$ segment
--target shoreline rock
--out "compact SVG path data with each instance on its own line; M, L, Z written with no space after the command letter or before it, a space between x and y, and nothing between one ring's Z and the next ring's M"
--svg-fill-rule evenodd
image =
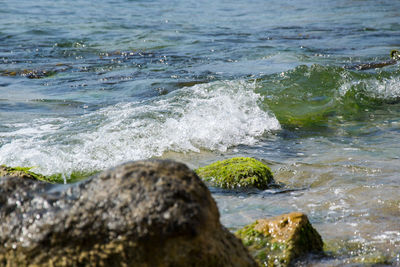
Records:
M7 176L17 178L27 179L38 180L43 180L45 177L39 174L30 171L31 168L27 167L11 167L4 165L0 165L0 177L4 177Z
M76 184L68 185L55 185L29 179L17 179L9 177L0 178L0 266L11 266L48 265L63 266L89 265L94 266L258 266L240 240L222 226L219 220L219 211L208 189L195 173L183 164L164 160L147 160L127 163Z
M35 167L22 167L18 166L16 167L12 167L4 165L0 165L0 177L9 177L20 178L25 179L38 180L49 183L60 184L64 183L64 178L62 174L58 173L48 176L33 172L30 170ZM84 179L99 173L98 171L86 172L76 171L71 173L69 177L66 179L68 183L73 183Z

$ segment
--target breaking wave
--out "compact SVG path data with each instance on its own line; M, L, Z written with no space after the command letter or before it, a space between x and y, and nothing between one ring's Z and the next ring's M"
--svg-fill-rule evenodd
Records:
M217 151L225 151L230 147L242 144L254 144L260 136L269 131L281 129L276 117L258 106L264 98L255 92L255 84L243 81L224 81L187 87L156 99L130 103L120 103L75 118L51 118L37 119L31 122L13 126L17 130L6 133L0 135L3 144L0 148L0 162L11 165L38 166L33 170L47 174L58 172L68 173L74 170L97 170L104 169L125 161L150 158L160 156L166 151L187 152L198 152L202 149Z

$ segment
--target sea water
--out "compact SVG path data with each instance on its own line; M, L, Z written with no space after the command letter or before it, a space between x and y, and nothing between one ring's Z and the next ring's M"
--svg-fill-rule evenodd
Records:
M400 1L296 1L286 0L208 1L130 1L126 0L74 1L7 1L0 1L0 163L12 166L34 166L33 171L45 174L63 173L66 177L74 171L88 172L106 169L126 161L153 158L172 158L186 163L193 169L221 159L237 156L255 157L271 166L276 180L284 185L285 190L245 192L234 192L210 188L218 204L223 224L233 231L257 219L294 211L305 212L332 252L333 257L320 260L321 264L341 264L353 262L355 258L368 263L378 259L389 264L400 264L400 69L398 64L378 69L358 70L356 65L388 61L391 49L400 49Z

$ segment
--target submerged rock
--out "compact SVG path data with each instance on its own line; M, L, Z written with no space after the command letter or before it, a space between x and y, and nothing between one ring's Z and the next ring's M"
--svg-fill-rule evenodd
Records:
M56 74L58 72L54 70L29 70L25 69L23 70L8 70L0 72L1 75L4 76L16 76L18 75L26 77L30 79L39 79L47 77L49 77Z
M228 188L251 188L266 189L270 187L274 182L272 173L268 166L255 159L246 157L237 157L213 163L204 167L199 168L195 171L201 178L217 187Z
M45 69L24 69L4 70L0 70L0 76L21 76L26 77L30 79L40 79L50 77L55 75L60 72L64 72L73 67L70 66L65 64L57 64L54 66L49 66Z
M287 214L268 219L257 220L254 224L248 225L235 233L248 248L259 264L267 266L289 266L295 259L310 253L321 253L323 249L323 244L322 239L318 232L314 229L305 214L297 212Z
M125 164L79 183L71 185L55 185L27 179L17 179L8 177L0 179L0 266L27 266L31 265L66 266L249 266L257 266L242 242L220 224L218 209L208 189L195 174L184 165L176 162L155 160L133 162Z

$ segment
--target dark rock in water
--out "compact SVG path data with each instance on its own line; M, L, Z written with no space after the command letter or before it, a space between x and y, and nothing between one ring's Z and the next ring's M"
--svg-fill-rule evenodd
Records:
M367 63L350 66L349 66L344 67L348 69L361 70L367 70L381 68L392 65L394 65L398 62L395 60L390 60L388 61L371 63Z
M243 240L243 242L249 249L260 265L271 266L289 266L293 264L293 261L310 253L322 253L323 247L323 242L321 237L311 224L305 214L298 212L294 212L271 218L258 220L254 223L246 226L238 231L236 235Z
M54 66L49 66L48 65L46 69L24 69L4 70L0 70L0 76L21 76L26 77L30 79L40 79L50 77L55 75L60 72L64 72L72 68L72 67L66 64L57 64Z
M396 50L392 50L390 54L391 59L387 61L381 62L377 62L360 64L351 66L344 67L348 69L363 70L367 70L371 69L382 68L386 66L393 65L397 64L400 60L400 52Z
M0 179L0 266L26 266L30 265L61 266L243 266L256 266L255 262L249 254L243 243L220 224L218 209L208 189L194 173L184 165L176 162L155 160L131 162L74 185L55 185L27 179L17 179L8 177Z

